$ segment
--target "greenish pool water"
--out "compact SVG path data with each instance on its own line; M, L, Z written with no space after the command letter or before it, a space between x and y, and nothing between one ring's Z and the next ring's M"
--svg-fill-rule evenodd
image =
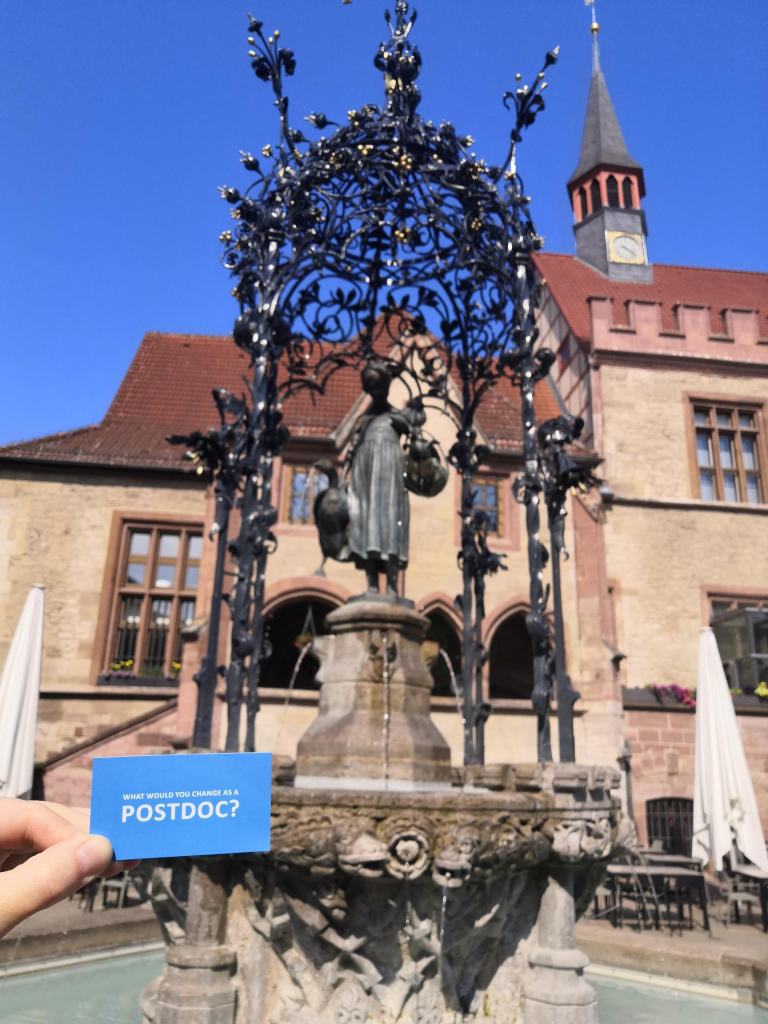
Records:
M5 979L0 971L0 1023L5 1024L141 1024L142 1015L138 1007L138 996L143 986L162 972L164 956L161 951L121 957Z
M137 1003L138 995L143 986L161 972L163 961L162 952L152 952L6 979L0 973L0 1024L140 1024L141 1018ZM763 1024L768 1024L768 1012L751 1006L693 996L651 986L647 987L601 978L589 978L598 993L601 1024Z
M718 999L695 996L673 990L590 976L589 980L598 994L600 1024L748 1024L768 1024L768 1012L754 1006Z

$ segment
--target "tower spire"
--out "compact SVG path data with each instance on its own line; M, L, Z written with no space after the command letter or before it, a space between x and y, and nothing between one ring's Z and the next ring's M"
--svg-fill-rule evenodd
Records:
M584 0L591 9L592 20L590 28L593 42L593 61L591 82L578 165L568 182L569 188L578 179L602 166L608 165L615 168L632 170L639 173L642 182L642 166L630 156L618 120L599 61L598 35L600 28L595 16L595 0Z
M578 165L567 183L575 218L574 229L579 257L612 279L646 282L652 280L652 271L647 262L645 239L647 232L641 200L645 192L642 166L629 154L601 67L598 39L600 27L596 17L595 0L584 0L591 14L590 30L592 38L592 73Z

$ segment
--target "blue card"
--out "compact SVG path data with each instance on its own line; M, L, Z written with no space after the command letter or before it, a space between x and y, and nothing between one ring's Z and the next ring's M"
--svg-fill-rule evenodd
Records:
M270 845L271 785L271 753L206 753L196 754L93 758L90 833L106 836L113 845L116 859L157 858L269 851Z

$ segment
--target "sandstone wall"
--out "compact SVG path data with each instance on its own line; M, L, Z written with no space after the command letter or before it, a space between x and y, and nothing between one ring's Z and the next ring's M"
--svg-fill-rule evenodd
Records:
M166 705L169 698L142 699L139 695L130 700L105 697L84 698L80 695L68 698L42 696L39 705L35 756L37 762L41 762L69 748L95 738L116 725L150 713Z
M0 537L0 663L3 662L29 587L39 583L46 587L45 633L42 675L42 689L82 689L92 686L91 670L96 628L114 512L187 515L204 520L205 491L195 476L175 480L146 475L141 477L108 472L25 470L4 466L0 478L0 521L4 532Z
M37 582L45 586L45 622L41 690L58 696L40 701L36 756L38 761L159 705L166 697L138 695L134 702L111 698L107 689L96 690L97 627L115 513L188 516L203 521L205 504L205 489L195 476L176 480L167 476L35 467L34 471L5 465L0 472L0 666L4 660L29 588ZM91 700L67 699L67 694L81 695L85 692L94 693Z
M94 757L125 756L141 754L165 753L171 750L171 741L175 734L177 709L174 701L166 707L156 707L153 714L147 714L148 721L125 728L122 732L80 752L74 752L51 766L45 772L43 784L45 799L77 807L90 807L92 762Z
M663 797L683 797L692 799L694 790L694 763L695 717L693 710L669 710L661 705L657 710L626 710L624 735L631 744L633 804L641 841L647 840L645 805L646 800ZM763 714L737 714L737 720L755 790L764 833L768 838L768 707Z
M689 453L690 397L768 402L768 378L761 376L747 377L678 369L647 368L606 364L601 366L599 373L602 423L601 452L605 459L602 470L615 494L639 497L690 500L695 498Z
M768 401L768 379L762 378L719 377L700 373L607 365L599 370L605 461L602 471L618 502L607 514L605 532L607 575L614 588L617 645L627 657L623 667L625 686L674 683L695 687L699 628L708 623L707 593L728 590L735 594L768 594L768 504L753 506L700 501L695 496L696 471L689 440L690 395ZM648 499L660 504L624 504L624 499Z

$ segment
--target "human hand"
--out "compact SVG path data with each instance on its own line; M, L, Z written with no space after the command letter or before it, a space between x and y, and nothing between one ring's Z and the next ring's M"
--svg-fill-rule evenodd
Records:
M105 837L88 835L88 813L61 805L0 797L0 938L25 918L66 898L94 878L101 876L107 878L136 866L138 861L113 861L112 845Z

